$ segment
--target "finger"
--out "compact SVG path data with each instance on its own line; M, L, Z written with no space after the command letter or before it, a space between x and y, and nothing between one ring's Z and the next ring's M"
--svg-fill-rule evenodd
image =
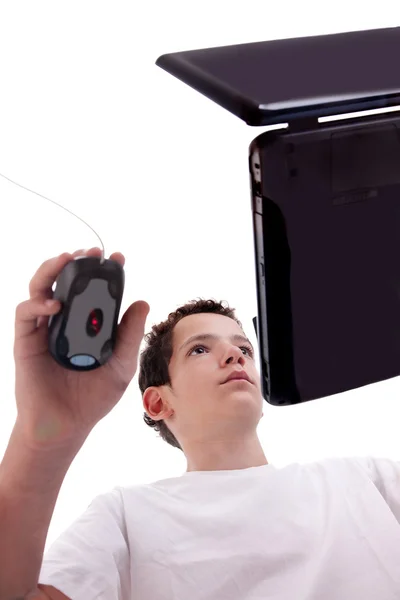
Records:
M147 302L143 301L137 301L129 307L123 316L119 325L118 330L116 343L112 357L109 364L115 369L125 384L129 383L136 372L139 349L141 343L144 336L145 324L150 308Z
M56 314L61 309L61 303L55 300L45 300L35 298L37 299L30 299L19 304L16 309L15 320L15 340L17 341L31 334L36 331L38 319Z
M85 250L78 251L81 255L88 256L95 256L100 257L102 254L102 250L98 247L92 247L92 248Z
M125 257L122 253L118 252L117 252L110 254L110 259L115 261L119 263L122 267L125 265Z
M72 254L73 257L75 258L79 256L84 256L86 251L84 250L86 249L81 249L74 251Z
M47 260L41 265L32 278L29 285L29 294L31 298L38 297L44 298L52 295L52 286L58 275L67 263L72 259L72 255L68 253L62 253L60 256Z
M101 256L102 252L100 248L95 247L88 250L79 249L72 254L67 252L60 255L60 256L49 259L40 266L31 280L29 286L29 294L31 298L38 296L45 297L51 297L52 293L52 287L57 277L66 264L78 256ZM121 262L125 260L121 253L114 253L113 257Z

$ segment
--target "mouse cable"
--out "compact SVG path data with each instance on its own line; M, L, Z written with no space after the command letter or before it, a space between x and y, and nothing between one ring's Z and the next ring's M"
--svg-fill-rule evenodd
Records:
M22 185L12 180L6 176L0 173L0 176L12 183L28 191L39 196L44 199L53 203L62 208L80 220L92 230L100 241L102 248L101 264L104 263L105 257L105 250L103 242L98 233L85 221L80 217L71 211L60 204L46 197L41 194Z

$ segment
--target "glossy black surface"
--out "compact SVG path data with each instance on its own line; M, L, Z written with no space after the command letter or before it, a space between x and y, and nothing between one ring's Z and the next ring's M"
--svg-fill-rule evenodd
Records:
M253 184L253 215L256 255L258 295L258 317L260 321L263 371L264 397L273 404L292 404L331 395L397 376L400 370L400 117L390 117L377 122L362 120L332 125L320 125L313 131L291 133L285 130L264 133L252 142L251 153L258 152L260 159L261 185Z
M165 54L159 57L156 64L168 72L251 125L266 125L291 121L295 119L313 116L323 116L400 105L400 77L396 60L400 53L400 27L380 29L267 41L184 51Z

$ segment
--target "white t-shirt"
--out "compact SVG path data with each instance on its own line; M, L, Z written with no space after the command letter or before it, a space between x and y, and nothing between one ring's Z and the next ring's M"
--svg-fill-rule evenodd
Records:
M95 498L84 513L50 546L44 557L39 583L52 585L74 600L400 600L400 463L385 459L361 458L324 460L304 465L294 464L281 468L268 465L238 470L192 472L149 484L115 488Z

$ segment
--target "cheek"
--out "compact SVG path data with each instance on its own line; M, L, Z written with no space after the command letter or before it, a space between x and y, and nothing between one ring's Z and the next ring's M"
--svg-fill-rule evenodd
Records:
M218 376L216 369L209 364L207 366L206 360L200 361L199 359L198 363L185 370L185 372L180 376L179 387L183 394L190 392L192 397L200 396L204 396L205 393L211 393L218 386L217 382L219 381Z

